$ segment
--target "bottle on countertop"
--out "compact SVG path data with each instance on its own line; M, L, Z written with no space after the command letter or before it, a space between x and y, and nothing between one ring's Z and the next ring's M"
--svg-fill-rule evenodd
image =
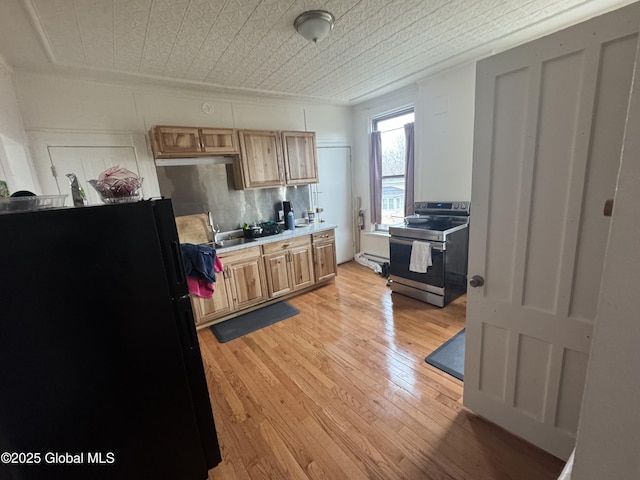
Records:
M65 174L69 180L72 196L73 203L74 207L80 207L88 205L86 194L82 188L79 184L77 177L74 173Z
M287 215L286 223L287 229L292 230L296 229L295 228L295 218L293 212L294 211L289 211Z
M310 224L315 222L315 214L314 210L310 209L308 211L308 223Z

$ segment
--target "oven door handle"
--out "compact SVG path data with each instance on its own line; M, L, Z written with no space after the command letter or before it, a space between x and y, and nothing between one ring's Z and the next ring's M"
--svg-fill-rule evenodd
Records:
M442 242L425 242L430 244L432 249L435 250L442 251L446 250L446 243ZM412 246L413 244L413 240L402 240L394 237L390 237L389 241L396 244ZM420 239L416 241L421 241Z

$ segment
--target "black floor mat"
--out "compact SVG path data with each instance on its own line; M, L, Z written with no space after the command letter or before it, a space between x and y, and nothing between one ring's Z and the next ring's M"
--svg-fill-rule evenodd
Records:
M464 380L465 337L465 328L458 333L425 358L426 362L451 375L460 380Z
M209 327L220 343L224 343L260 329L264 327L298 314L300 311L286 302L279 302L222 322Z

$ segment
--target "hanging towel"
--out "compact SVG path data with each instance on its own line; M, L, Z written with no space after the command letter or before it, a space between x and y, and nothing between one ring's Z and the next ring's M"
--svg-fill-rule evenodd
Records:
M184 243L179 246L181 246L182 258L185 271L185 275L203 280L209 283L214 283L216 279L215 271L214 267L216 255L215 249L207 246Z
M188 276L187 279L188 289L190 293L202 298L211 298L215 290L215 283L209 283L203 279Z
M217 256L215 257L214 266L214 272L218 273L224 271L224 266L221 261L219 256Z
M432 266L431 249L431 244L427 242L413 241L410 260L409 271L420 273L426 273L429 266Z
M207 280L197 277L187 276L188 289L190 293L203 298L211 298L215 291L215 283L211 283ZM213 266L213 270L216 274L224 271L224 265L220 259L216 254Z

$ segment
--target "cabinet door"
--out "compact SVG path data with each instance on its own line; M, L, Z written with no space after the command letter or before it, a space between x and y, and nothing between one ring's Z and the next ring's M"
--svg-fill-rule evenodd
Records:
M198 325L205 323L232 312L233 310L233 302L230 294L229 287L224 277L224 273L222 272L217 275L217 280L214 293L212 297L208 299L199 297L192 295L191 298L195 316L195 323Z
M226 265L232 289L232 293L234 300L234 306L236 310L251 306L267 299L264 276L264 268L261 257L255 257L247 260L231 264Z
M241 172L243 188L258 188L284 185L284 180L282 162L282 148L280 136L276 131L239 130L239 137L241 156Z
M272 298L286 294L293 290L290 282L288 265L289 251L275 253L264 255L265 268L265 272L269 293L269 297Z
M199 132L202 145L202 151L214 154L237 154L239 151L236 131L232 129L200 129Z
M315 274L316 282L325 281L337 275L337 268L335 246L335 242L331 241L317 244L314 244L315 270Z
M196 154L201 153L199 131L197 128L177 127L169 127L159 126L155 128L156 153L156 157L166 154L172 155L181 154Z
M315 132L282 132L283 153L286 179L286 184L309 184L318 182L318 168L316 150Z
M289 251L289 260L292 288L295 290L307 287L313 285L314 281L314 271L311 245L302 247L294 248Z

